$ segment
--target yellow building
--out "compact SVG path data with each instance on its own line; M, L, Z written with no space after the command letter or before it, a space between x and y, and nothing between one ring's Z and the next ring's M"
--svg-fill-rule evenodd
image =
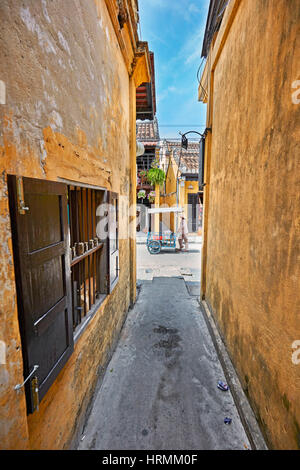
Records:
M0 107L1 129L0 151L1 159L0 207L1 212L0 367L0 449L68 449L76 445L93 392L105 369L129 308L136 296L135 249L136 159L136 87L150 80L150 61L147 43L140 42L137 34L138 0L123 1L99 0L85 2L1 0L1 80L5 83L6 95Z
M300 44L299 28L300 20L300 5L298 0L263 1L259 0L211 0L204 39L202 53L205 63L199 88L199 99L207 103L207 134L205 146L204 234L201 289L204 304L211 312L225 341L231 357L270 447L277 449L300 449L300 367L299 363L300 325L300 257L299 246L300 195L299 188L300 163L299 134L299 80Z
M187 219L189 233L201 233L202 195L202 191L199 191L199 143L195 142L189 142L187 149L182 148L180 143L169 141L164 141L161 146L160 153L161 168L165 171L166 175L165 185L160 191L160 206L181 206ZM175 231L174 220L174 215L170 213L170 229ZM164 225L168 226L168 221L163 219Z

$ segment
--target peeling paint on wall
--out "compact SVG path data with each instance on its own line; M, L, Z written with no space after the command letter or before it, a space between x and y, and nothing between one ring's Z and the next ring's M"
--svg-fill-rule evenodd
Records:
M71 52L68 44L62 33L59 30L58 32L58 38L60 43L65 50L66 51L67 51L70 56L71 54Z
M48 13L47 8L47 4L46 0L42 0L42 6L44 15L48 23L51 23L51 20Z
M36 22L34 18L31 14L29 8L30 7L24 8L22 7L20 10L20 14L21 18L27 27L30 32L37 34L39 44L42 49L47 53L49 53L56 54L56 50L49 38L47 34L41 30L41 28Z

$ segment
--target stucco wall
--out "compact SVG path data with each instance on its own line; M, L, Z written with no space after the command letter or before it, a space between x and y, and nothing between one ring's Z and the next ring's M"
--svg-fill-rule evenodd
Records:
M0 170L2 175L0 183L0 241L1 245L0 264L0 340L6 344L5 364L0 365L0 406L1 412L0 449L59 449L68 446L76 426L81 422L98 376L123 322L130 300L130 255L127 212L130 192L130 130L132 126L130 110L130 87L128 73L104 2L87 1L73 0L41 0L15 1L3 0L0 4L1 29L0 36L0 79L6 83L6 105L0 105L1 130L0 143ZM114 291L104 302L84 333L75 345L75 351L40 405L40 410L27 418L23 391L16 393L12 387L23 381L23 364L18 322L6 177L8 173L56 181L61 178L105 187L120 194L121 208L125 210L120 218L120 280Z
M293 82L299 79L299 38L300 6L298 0L242 0L215 68L211 102L212 118L211 156L208 149L206 175L210 173L207 224L206 299L211 306L237 369L270 445L278 449L300 449L300 365L292 363L292 342L300 340L299 265L300 176L299 122L300 104L293 103Z

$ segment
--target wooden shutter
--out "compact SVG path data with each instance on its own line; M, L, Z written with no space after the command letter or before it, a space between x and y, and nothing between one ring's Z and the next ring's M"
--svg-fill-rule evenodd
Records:
M199 152L199 177L198 181L199 185L199 191L203 191L204 182L204 178L205 152L205 139L203 136L200 141Z
M19 320L21 333L24 365L24 378L28 377L35 364L39 366L35 374L38 380L38 389L39 401L42 399L73 351L73 333L71 299L69 240L67 205L67 188L66 184L28 178L18 178L14 176L9 176L8 181L16 277ZM28 413L33 412L36 406L30 379L25 385ZM20 197L25 202L20 204ZM27 207L22 211L22 204Z
M194 193L188 193L188 231L191 232L196 232L197 230L197 214L199 213L198 194Z
M108 256L109 262L108 279L109 293L111 292L118 279L119 275L119 230L118 226L119 218L119 201L118 194L113 192L108 191L108 201L109 205L108 216Z

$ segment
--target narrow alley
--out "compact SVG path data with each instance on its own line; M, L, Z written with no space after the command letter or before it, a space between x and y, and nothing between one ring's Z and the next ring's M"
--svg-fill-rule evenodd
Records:
M257 455L247 450L285 450L300 451L300 157L299 135L300 85L300 0L0 0L0 451L26 451L51 451L81 459L99 457L113 451L119 464L117 453L141 453L163 457L177 452L189 458L189 451L231 451L234 456ZM227 457L218 464L232 465Z
M120 449L127 450L140 449L175 450L204 449L250 449L251 447L230 391L221 391L217 386L220 380L227 382L199 305L196 289L199 296L199 274L193 266L199 266L201 243L192 243L190 253L178 253L167 249L159 255L149 255L145 244L138 244L138 273L139 293L137 302L128 315L117 347L109 364L101 386L95 398L89 418L82 432L79 449ZM227 417L232 420L231 425L223 422Z

